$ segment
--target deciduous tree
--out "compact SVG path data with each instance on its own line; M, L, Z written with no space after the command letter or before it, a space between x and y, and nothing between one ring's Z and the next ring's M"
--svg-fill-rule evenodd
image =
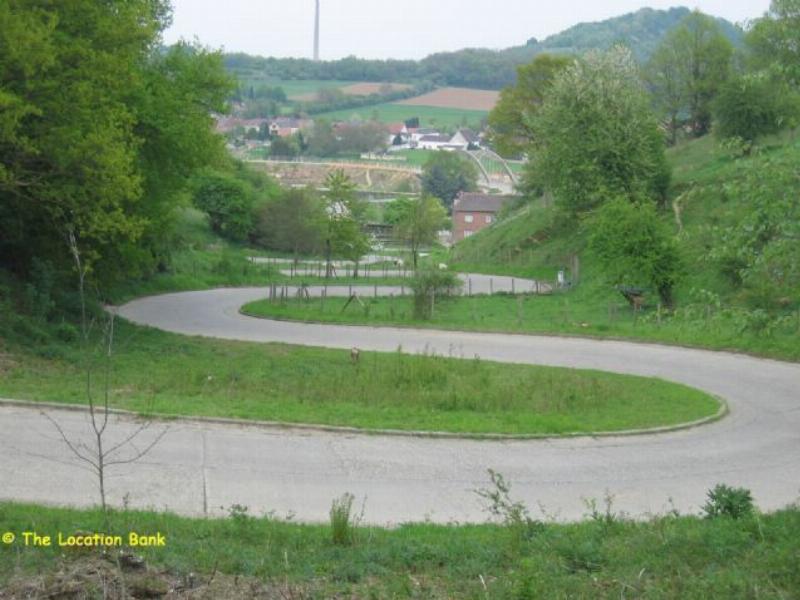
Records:
M406 205L404 214L400 217L396 229L397 234L409 247L412 253L414 269L417 269L420 248L436 242L438 231L447 226L447 213L439 198L427 195L423 195Z
M499 101L488 117L488 124L490 128L490 139L497 152L504 156L518 156L526 152L535 137L531 122L532 118L543 102L545 93L549 88L555 76L574 61L571 57L545 54L540 54L529 64L517 67L517 83L502 90Z
M569 213L576 215L592 210L610 198L621 196L659 199L664 198L669 181L669 169L665 159L663 135L659 128L640 78L638 69L629 50L617 47L605 53L590 53L557 75L534 122L535 144L533 161L528 165L525 178L531 187L535 181L553 194L558 204Z
M423 166L422 183L424 193L434 196L440 199L447 209L451 209L455 197L462 191L473 191L477 189L478 169L466 158L452 152L439 151L434 153Z

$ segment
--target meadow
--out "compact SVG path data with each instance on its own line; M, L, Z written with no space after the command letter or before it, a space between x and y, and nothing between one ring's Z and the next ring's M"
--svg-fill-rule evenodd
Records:
M422 127L439 128L454 130L459 127L471 127L476 129L480 128L480 124L487 116L488 112L471 110L423 106L405 106L398 103L386 103L354 109L349 109L318 114L314 117L332 120L366 120L375 119L382 122L391 123L403 122L409 119L418 117Z

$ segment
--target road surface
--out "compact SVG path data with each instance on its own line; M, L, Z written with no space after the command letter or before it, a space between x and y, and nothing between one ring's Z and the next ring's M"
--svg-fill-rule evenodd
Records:
M714 424L677 432L645 436L498 442L363 435L187 422L173 423L167 435L142 462L119 469L110 481L111 501L119 505L126 494L131 506L167 509L190 515L223 514L234 503L248 506L252 515L270 511L308 521L326 521L331 499L348 491L366 500L365 518L369 523L388 524L429 519L438 522L482 521L488 518L473 490L487 485L487 468L496 469L512 483L512 495L528 504L536 517L541 506L549 517L565 520L581 519L587 512L585 499L614 495L614 509L638 517L674 509L697 513L708 489L719 482L751 489L760 508L771 511L796 501L800 495L800 365L731 354L637 343L549 337L304 324L248 318L237 312L242 304L265 296L265 289L245 288L171 294L136 300L120 308L120 314L131 321L182 334L241 340L382 351L431 352L508 362L586 368L657 377L688 384L726 399L731 414ZM0 406L0 498L90 506L97 500L91 476L77 469L58 440L52 425L35 410ZM86 417L82 413L50 411L71 432L86 431ZM135 426L124 418L112 428L114 435L123 436ZM345 288L329 288L329 294L348 292Z

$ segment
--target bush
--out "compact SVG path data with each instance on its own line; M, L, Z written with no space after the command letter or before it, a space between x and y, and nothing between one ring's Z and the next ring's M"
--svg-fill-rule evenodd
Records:
M78 329L73 325L67 322L62 322L56 327L55 332L56 337L61 341L67 343L77 342L79 335Z
M418 271L410 283L414 296L414 314L415 318L427 320L431 318L436 299L451 296L459 292L463 284L456 274L452 272L433 269Z
M707 518L728 517L734 519L738 519L752 515L754 511L754 505L751 493L747 488L733 488L723 484L719 484L708 492L708 500L702 508Z
M333 545L346 546L352 545L355 541L355 531L360 519L352 513L354 498L353 494L346 493L339 498L333 500L330 512L330 516L332 539Z
M742 154L749 154L753 144L759 137L775 133L788 126L797 112L794 97L786 87L772 80L762 73L743 76L728 82L722 89L714 105L716 121L715 131L722 139L739 139L746 143Z

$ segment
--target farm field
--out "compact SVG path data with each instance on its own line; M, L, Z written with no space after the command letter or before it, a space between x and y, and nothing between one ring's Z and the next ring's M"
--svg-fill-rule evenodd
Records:
M439 89L423 95L399 101L398 104L409 106L421 106L490 112L498 102L500 93L496 91L449 87Z
M409 106L398 103L386 103L360 108L335 111L320 114L315 117L333 120L368 120L374 118L382 122L390 123L401 122L418 116L422 127L437 127L453 129L464 126L479 128L481 121L486 118L488 112L480 110L470 110L425 106Z
M321 89L338 89L354 85L360 85L359 82L330 80L294 80L262 79L257 78L252 80L248 80L246 84L261 85L265 85L282 88L286 94L291 99L296 99L301 96L306 95L312 95Z
M372 83L366 82L343 85L343 86L336 88L332 86L325 86L325 89L337 89L344 94L348 96L368 96L372 94L383 94L410 89L412 86L408 84L378 82ZM290 100L303 101L312 101L316 99L317 92L322 88L318 88L314 91L302 94L289 96Z

